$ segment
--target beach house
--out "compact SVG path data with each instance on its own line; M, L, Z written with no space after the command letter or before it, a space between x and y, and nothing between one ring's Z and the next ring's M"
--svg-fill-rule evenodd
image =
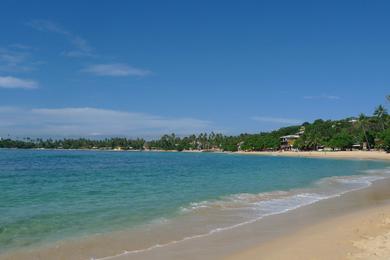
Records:
M295 142L300 136L299 134L293 134L295 135L291 135L281 136L280 139L280 146L281 150L290 150L292 149Z

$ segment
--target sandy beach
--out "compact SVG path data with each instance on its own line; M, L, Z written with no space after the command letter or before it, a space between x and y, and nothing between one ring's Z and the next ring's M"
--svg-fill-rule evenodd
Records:
M135 259L143 260L157 259L227 259L231 260L262 259L389 259L390 255L390 188L389 190L390 180L386 179L378 181L371 186L361 190L349 192L341 196L325 200L281 214L268 217L253 223L214 234L210 236L193 239L134 254L125 254L106 259ZM1 259L90 259L92 255L102 259L106 256L112 256L116 253L121 252L130 244L139 243L134 240L129 240L127 232L108 235L99 236L79 241L69 241L36 250L29 250L12 253L0 256Z
M390 259L390 179L382 179L363 189L348 192L342 195L319 201L296 209L266 217L254 222L208 235L182 240L183 235L192 228L185 219L176 219L175 224L171 228L122 230L117 232L100 234L68 240L59 241L32 248L4 253L0 253L0 259L105 259L168 260L194 259L236 259L240 260L253 259ZM284 152L270 153L264 152L240 153L247 155L288 156L324 158L356 159L363 164L375 162L366 160L390 160L390 155L383 152L353 152ZM224 220L224 214L206 215L204 226L210 225L212 220L220 222ZM161 243L149 250L157 237ZM148 250L128 254L128 252L136 251L140 248ZM324 162L328 160L315 160Z
M258 155L271 156L278 156L297 157L320 158L350 159L373 160L390 160L390 154L383 151L334 151L336 152L330 151L287 151L265 152L248 152L240 151L236 154Z
M315 225L309 226L293 234L283 237L244 251L226 258L230 260L271 259L390 259L390 205L385 205L363 210L327 220Z
M331 217L316 224L309 225L294 233L262 244L258 246L233 255L226 258L231 260L258 259L390 259L390 203L388 195L382 193L386 201L384 204L378 205L362 208L354 212L335 217ZM283 152L238 152L241 154L246 154L276 156L322 158L386 160L390 160L390 154L378 151L348 151L326 152L301 152L285 151ZM387 188L385 184L381 184L382 190ZM371 189L380 187L374 185Z

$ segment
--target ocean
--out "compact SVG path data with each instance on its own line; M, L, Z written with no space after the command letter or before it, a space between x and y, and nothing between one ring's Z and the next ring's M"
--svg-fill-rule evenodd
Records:
M129 250L116 255L136 253L194 238L198 238L257 221L264 217L282 213L354 190L369 186L373 181L390 177L389 163L378 161L296 158L215 153L137 152L47 150L22 150L0 149L0 253L16 250L28 249L70 239L84 239L97 234L108 234L126 230L129 237L136 233L136 239L128 241L143 241L128 246Z

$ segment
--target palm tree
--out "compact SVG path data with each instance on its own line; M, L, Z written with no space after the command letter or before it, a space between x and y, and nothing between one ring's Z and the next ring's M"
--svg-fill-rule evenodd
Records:
M362 112L359 116L359 123L361 128L362 128L364 136L365 136L366 141L368 150L370 150L370 146L367 134L365 127L366 119L367 119L365 115Z
M381 123L382 128L383 132L385 130L384 123L384 118L387 114L387 110L381 105L380 105L375 109L374 113L374 117L375 115Z

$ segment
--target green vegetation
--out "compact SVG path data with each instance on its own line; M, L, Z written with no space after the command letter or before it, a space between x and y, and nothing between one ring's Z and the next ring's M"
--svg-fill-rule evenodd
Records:
M382 148L388 152L390 151L390 128L386 130L385 130L382 136L383 142L383 146Z
M58 140L46 139L48 140L39 139L33 140L27 137L24 141L20 140L2 139L0 141L0 148L21 148L30 149L34 148L39 149L39 148L44 149L111 149L120 148L124 150L143 149L144 143L145 145L145 140L141 139L137 139L133 140L125 138L115 138L99 140L91 140L82 138L78 139L68 139Z
M322 148L337 150L345 150L355 148L376 149L382 149L390 152L390 117L384 107L380 105L375 110L372 116L366 116L363 114L356 118L352 117L340 120L324 120L320 119L316 120L312 123L305 123L299 126L292 126L283 128L270 132L266 132L255 134L243 134L236 136L228 136L218 133L202 133L198 135L192 135L184 137L179 137L174 134L168 135L163 135L160 139L148 141L141 139L114 138L99 140L79 139L47 140L39 139L33 140L29 138L22 140L0 139L0 148L18 148L29 149L33 148L54 149L107 149L140 150L146 149L151 150L170 150L181 151L185 150L228 151L235 151L239 150L248 151L254 151L277 150L281 148L280 136L293 135L301 131L300 135L293 143L293 148L301 150L316 150Z

